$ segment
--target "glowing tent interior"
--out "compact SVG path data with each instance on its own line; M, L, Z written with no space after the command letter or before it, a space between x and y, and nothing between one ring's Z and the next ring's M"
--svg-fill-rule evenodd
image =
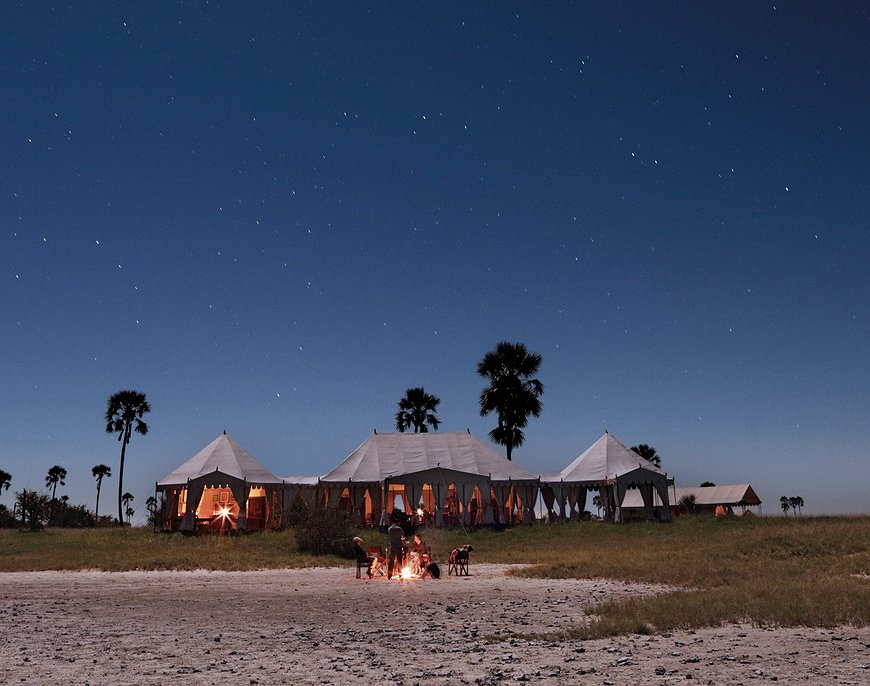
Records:
M281 525L281 502L284 491L282 480L275 476L224 433L156 484L156 491L164 493L163 530L193 532L199 530L221 531L234 530L255 530Z
M385 524L396 507L418 521L442 526L524 522L531 523L534 517L533 505L538 494L538 477L501 455L468 432L433 432L429 433L374 433L334 469L320 479L318 489L320 501L328 507L338 507L349 512L357 523L372 525Z

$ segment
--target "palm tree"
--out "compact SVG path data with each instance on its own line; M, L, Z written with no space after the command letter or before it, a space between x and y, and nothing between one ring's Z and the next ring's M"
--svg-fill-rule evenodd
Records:
M660 468L661 466L661 456L658 455L654 447L644 444L640 444L632 447L631 450L654 465L655 467Z
M52 490L52 501L56 500L56 489L58 484L65 485L65 479L67 475L67 470L61 466L55 465L49 469L46 478L46 487Z
M123 524L122 496L123 492L123 477L126 447L134 430L142 435L146 435L148 431L148 426L142 419L143 415L150 412L150 406L144 394L133 390L122 390L109 397L105 416L107 433L118 433L118 440L122 443L120 460L119 475L118 504L118 522Z
M592 501L593 506L596 507L597 515L600 516L601 509L604 505L604 501L600 493L593 496Z
M135 514L135 510L131 507L128 506L125 511L126 519L127 524L129 525L131 521L132 516Z
M525 439L522 429L527 425L529 416L539 417L543 406L539 399L543 392L543 384L534 377L542 364L542 355L528 351L524 344L502 341L497 344L495 350L488 352L477 366L478 375L489 380L489 384L480 394L480 413L483 417L495 411L498 418L498 425L488 433L495 443L505 446L507 459L511 460L513 448L522 445Z
M104 477L111 477L111 470L109 466L102 464L92 467L92 474L95 478L97 483L97 489L95 513L97 521L99 521L99 515L98 513L101 487L101 483Z
M0 494L4 489L9 491L11 484L12 475L4 470L0 469Z
M407 388L404 396L398 403L399 411L395 414L397 431L403 432L413 426L415 433L424 433L429 431L429 425L433 430L437 430L441 422L435 413L440 402L439 397L426 393L423 387Z
M804 505L804 501L802 497L798 496L790 499L790 503L793 499L794 503L793 508L795 505L798 509L798 514L802 516L802 508Z
M130 505L134 499L134 497L130 492L126 492L121 496L121 500L124 508L128 524L133 511Z
M781 508L786 516L791 506L790 503L789 498L785 496L781 496L780 501Z

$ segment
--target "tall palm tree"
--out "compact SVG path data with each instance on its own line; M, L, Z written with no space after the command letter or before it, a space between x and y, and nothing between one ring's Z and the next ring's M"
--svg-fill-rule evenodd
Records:
M441 422L435 413L440 402L439 397L426 393L423 387L407 388L404 396L398 403L399 411L395 414L397 431L403 432L413 426L415 433L424 433L429 431L429 427L437 431Z
M654 465L659 469L661 466L661 456L657 454L655 448L646 444L639 444L639 445L631 447L631 450Z
M4 470L0 469L0 494L4 489L9 491L11 484L12 475Z
M67 475L67 471L63 466L55 465L49 469L46 478L46 487L52 490L52 500L56 500L56 489L58 485L65 485L65 479Z
M97 489L95 513L97 521L99 520L99 513L98 515L101 486L101 483L104 477L111 477L111 470L109 466L102 464L92 467L92 475L95 477L97 485Z
M781 508L786 516L788 513L791 506L788 496L781 496L780 501Z
M123 477L126 447L134 430L141 435L146 435L148 431L148 426L142 419L143 415L149 412L151 408L144 394L133 390L122 390L109 397L105 416L107 433L118 433L118 440L122 443L119 470L118 507L118 520L119 524L123 523L124 512L122 508L123 484Z
M489 380L489 385L480 394L480 413L482 417L495 411L498 418L498 425L488 433L495 443L505 446L507 459L511 461L513 448L522 445L525 439L522 429L527 426L529 416L539 417L542 409L540 398L543 392L543 384L533 376L539 371L542 361L542 355L528 351L524 344L502 341L497 344L495 349L487 353L477 367L478 374Z

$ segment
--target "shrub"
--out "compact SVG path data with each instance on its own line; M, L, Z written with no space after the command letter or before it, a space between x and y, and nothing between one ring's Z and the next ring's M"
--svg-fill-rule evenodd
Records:
M47 496L34 491L24 490L15 494L17 507L20 514L22 524L32 531L40 530L48 520L50 513L50 502Z
M0 528L13 528L19 526L20 522L14 517L12 512L4 505L0 503Z
M333 509L321 508L314 508L306 519L299 523L296 528L296 538L299 551L316 555L336 555L342 557L353 557L352 548L353 529L344 514Z

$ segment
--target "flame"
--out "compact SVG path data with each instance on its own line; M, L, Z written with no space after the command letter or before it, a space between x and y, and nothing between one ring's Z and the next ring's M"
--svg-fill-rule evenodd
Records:
M412 578L412 571L410 565L405 565L407 566L402 567L400 572L400 576L402 580L408 580Z
M424 516L425 512L423 509L418 507L417 509L417 513L418 517L422 518Z

